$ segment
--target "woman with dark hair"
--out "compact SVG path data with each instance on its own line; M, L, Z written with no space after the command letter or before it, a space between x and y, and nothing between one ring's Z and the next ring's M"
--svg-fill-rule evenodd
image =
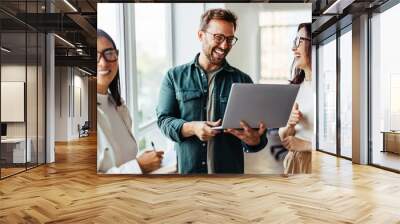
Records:
M135 174L147 173L160 168L163 152L154 150L146 151L137 157L137 146L136 141L131 131L132 123L128 110L121 97L120 93L120 89L118 65L118 51L114 42L110 36L102 30L98 30L97 33L97 126L98 132L97 143L97 172L104 173Z
M289 83L301 85L298 94L286 127L280 128L279 133L283 146L289 151L284 160L284 170L285 174L307 173L311 173L311 153L314 147L313 140L314 115L313 92L312 84L311 55L312 48L311 41L311 23L303 23L298 26L297 35L293 43L292 50L294 54L294 60L292 66L293 78Z

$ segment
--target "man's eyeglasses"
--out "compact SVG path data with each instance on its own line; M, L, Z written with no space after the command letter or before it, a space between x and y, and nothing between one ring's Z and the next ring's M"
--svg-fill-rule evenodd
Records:
M312 40L310 38L300 37L298 36L294 39L293 44L293 48L298 48L300 44L303 40L310 41Z
M230 36L228 37L222 34L215 34L205 31L203 32L213 35L213 38L216 43L219 44L223 43L226 39L227 43L228 44L232 46L237 42L238 38L234 36Z
M113 48L110 48L106 49L101 52L97 52L97 63L99 63L102 57L108 62L114 62L118 60L118 50Z

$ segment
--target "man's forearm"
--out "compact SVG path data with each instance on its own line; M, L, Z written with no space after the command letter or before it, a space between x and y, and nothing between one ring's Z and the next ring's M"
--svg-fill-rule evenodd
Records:
M196 134L194 132L194 127L193 122L185 122L182 127L181 131L181 135L184 137L190 137Z

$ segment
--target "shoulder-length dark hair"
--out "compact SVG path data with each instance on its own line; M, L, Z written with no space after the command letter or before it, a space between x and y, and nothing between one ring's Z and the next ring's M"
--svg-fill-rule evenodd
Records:
M305 77L305 73L303 69L297 68L294 66L295 62L295 60L293 60L291 70L293 79L288 81L291 83L289 84L300 84L304 81ZM300 23L297 30L298 31L303 28L305 28L306 33L307 37L311 39L311 23ZM309 46L306 49L306 54L311 64L311 57L312 47L311 43L309 43L305 46Z
M111 95L115 102L117 106L121 106L122 105L121 98L120 89L119 70L118 70L116 75L112 81L109 86L109 90L111 94ZM100 29L98 29L97 32L97 38L103 37L105 38L112 43L114 49L117 49L115 42L113 40L110 35L109 35L104 31Z

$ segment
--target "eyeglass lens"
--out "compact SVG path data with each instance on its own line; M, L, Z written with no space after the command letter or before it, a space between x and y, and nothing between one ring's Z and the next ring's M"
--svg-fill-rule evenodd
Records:
M221 43L225 41L226 40L229 45L234 45L236 43L237 39L236 37L227 37L221 34L214 34L214 39L217 43Z
M297 37L294 39L293 46L295 48L299 47L300 43L300 37Z
M106 61L109 62L113 62L117 60L118 58L118 54L116 50L114 49L108 49L100 53L98 51L97 56L97 62L99 62L101 57L102 55Z

